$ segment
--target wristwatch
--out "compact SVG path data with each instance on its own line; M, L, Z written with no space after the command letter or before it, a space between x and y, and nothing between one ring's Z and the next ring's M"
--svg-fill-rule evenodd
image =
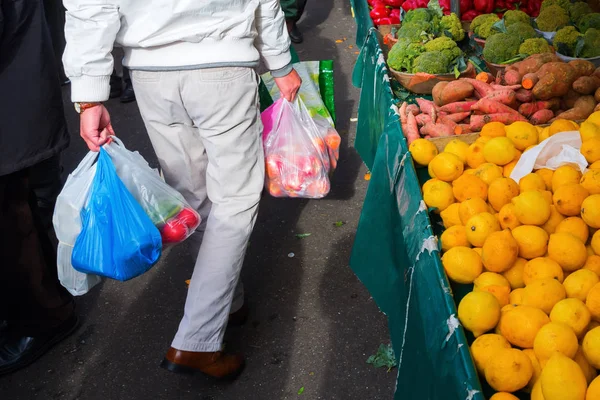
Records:
M90 108L92 108L101 104L102 103L96 102L74 102L74 107L77 113L81 114L86 110Z

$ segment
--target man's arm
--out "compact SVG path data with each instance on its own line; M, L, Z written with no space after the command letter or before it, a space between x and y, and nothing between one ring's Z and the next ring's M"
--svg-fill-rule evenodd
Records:
M117 5L109 3L105 0L64 0L64 5L67 10L65 27L66 47L63 57L63 62L66 74L71 81L71 98L73 102L99 102L108 100L110 89L110 76L113 70L113 58L111 54L116 36L120 27L120 19Z

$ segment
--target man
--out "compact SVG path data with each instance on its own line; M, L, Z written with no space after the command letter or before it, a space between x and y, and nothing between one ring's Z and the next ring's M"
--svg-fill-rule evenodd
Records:
M298 44L303 42L303 36L302 32L298 29L297 22L299 21L303 14L307 0L281 0L281 6L284 12L286 19L286 23L289 35L292 42Z
M18 0L0 2L0 91L4 94L0 99L0 213L0 323L0 376L28 365L74 331L78 325L73 299L58 281L55 249L48 235L50 209L56 192L56 171L59 153L68 146L69 138L65 123L57 67L41 0ZM44 210L38 208L38 200ZM43 168L47 173L39 174Z
M111 51L115 42L124 49L124 65L130 68L138 105L167 182L176 189L199 211L206 224L196 234L196 242L203 235L188 293L183 320L161 366L173 371L199 371L217 378L236 376L244 367L243 356L221 353L224 332L231 312L234 319L241 320L235 312L243 312L242 298L232 306L235 291L240 298L241 289L236 291L248 240L254 225L264 181L264 160L258 99L258 76L254 70L261 55L264 64L271 72L284 97L292 101L301 84L299 76L292 68L284 16L277 0L65 0L67 48L63 59L67 74L71 80L72 100L79 111L81 136L92 151L98 151L113 132L109 112L101 103L109 98L109 83L113 65Z

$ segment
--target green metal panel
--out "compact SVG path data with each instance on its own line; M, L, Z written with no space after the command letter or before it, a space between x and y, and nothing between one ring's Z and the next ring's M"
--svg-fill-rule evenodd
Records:
M366 39L369 30L374 27L373 23L369 15L370 11L366 0L351 0L351 4L357 26L356 43L359 47L362 46Z

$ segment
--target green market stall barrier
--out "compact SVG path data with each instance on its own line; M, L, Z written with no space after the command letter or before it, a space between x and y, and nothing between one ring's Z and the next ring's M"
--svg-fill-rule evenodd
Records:
M387 314L393 346L398 362L398 374L395 399L470 400L483 400L484 396L470 354L466 336L458 320L453 294L441 264L437 240L421 195L419 181L401 129L378 36L371 28L366 36L353 76L353 83L361 88L357 133L355 147L372 173L351 256L350 264L355 273L368 289L382 311Z

